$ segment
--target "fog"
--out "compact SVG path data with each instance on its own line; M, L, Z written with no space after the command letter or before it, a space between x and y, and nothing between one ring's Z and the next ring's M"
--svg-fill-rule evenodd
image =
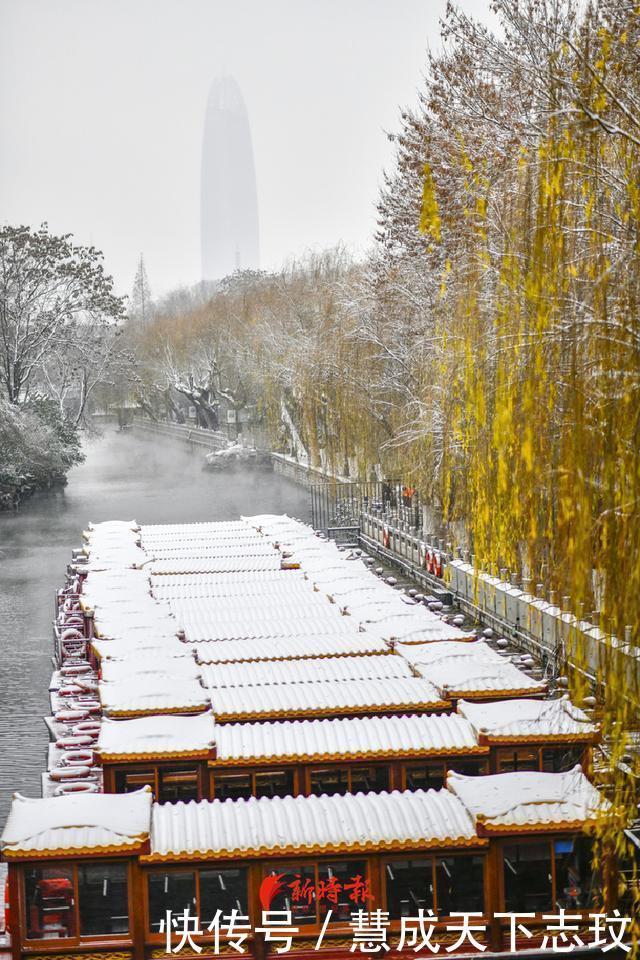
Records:
M391 163L392 148L385 131L397 129L400 105L413 105L429 47L437 47L444 0L175 0L0 0L0 122L4 139L0 160L0 208L5 221L37 225L46 219L53 230L73 232L80 241L100 246L121 293L130 291L139 254L144 253L153 294L200 281L200 161L206 101L212 81L225 72L236 77L246 101L255 152L262 268L274 268L308 248L331 246L341 241L358 253L369 245L375 225L375 203L384 167ZM490 17L488 0L463 0L462 7L486 20Z

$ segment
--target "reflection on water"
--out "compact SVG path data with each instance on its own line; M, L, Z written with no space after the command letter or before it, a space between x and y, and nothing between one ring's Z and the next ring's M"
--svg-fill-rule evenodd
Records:
M139 434L118 433L111 427L103 438L86 444L87 461L70 472L67 488L29 500L18 514L0 514L0 794L0 825L4 822L11 793L16 789L30 796L40 796L40 775L44 766L48 736L41 716L50 711L47 690L51 672L51 622L54 612L54 593L61 584L72 547L79 545L81 531L89 520L134 519L141 523L236 519L241 513L282 512L309 520L309 497L302 488L274 474L247 471L224 474L202 472L202 456L173 441L142 438Z

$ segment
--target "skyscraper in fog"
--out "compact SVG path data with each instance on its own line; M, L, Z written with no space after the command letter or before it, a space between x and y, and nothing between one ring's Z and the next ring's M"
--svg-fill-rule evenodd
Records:
M228 76L214 81L209 94L206 112L203 142L201 183L201 229L202 275L204 280L218 280L238 269L258 268L259 263L258 224L256 184L251 133L245 104L237 82Z

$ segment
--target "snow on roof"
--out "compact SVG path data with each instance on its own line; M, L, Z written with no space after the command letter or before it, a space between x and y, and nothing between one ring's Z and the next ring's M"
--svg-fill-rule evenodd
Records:
M193 532L200 533L206 536L218 534L224 532L236 532L240 534L247 531L248 527L244 519L232 521L210 521L168 524L144 524L139 527L142 538L154 536L183 536Z
M192 540L188 538L168 544L159 542L153 547L145 543L148 559L152 560L169 559L167 560L206 558L218 558L222 559L243 557L280 556L272 545L263 538L257 541L236 540L226 541L213 541L201 539Z
M547 688L546 682L537 681L522 672L509 662L498 662L479 657L460 656L448 658L432 665L418 666L420 673L431 681L440 691L443 697L503 694L507 696L522 692L543 693Z
M226 616L204 615L181 613L178 618L188 642L193 643L210 641L214 642L245 639L260 639L298 637L333 636L337 638L348 638L358 636L357 626L338 612L333 613L327 604L327 610L316 609L310 610L299 609L292 611L285 607L281 611L262 615L254 615L250 609L239 610Z
M519 772L476 777L463 775L450 771L447 775L447 788L462 801L476 823L485 829L499 831L548 828L552 825L578 827L596 819L604 804L603 799L577 765L573 770L566 773Z
M94 621L94 629L97 636L114 639L131 633L137 630L171 635L175 635L178 628L175 619L163 611L157 611L150 607L141 607L137 609L119 609L120 605L114 605L110 607L96 610Z
M210 528L202 529L197 525L192 525L186 525L182 532L167 532L163 531L153 532L143 529L140 535L142 545L146 549L151 549L158 545L165 545L178 544L182 542L196 542L225 545L236 543L261 543L270 541L254 529L247 528L230 530L226 529L218 530Z
M598 726L592 723L584 712L572 704L568 698L552 700L538 700L522 699L502 701L491 703L475 703L459 700L457 707L458 713L468 719L477 733L490 742L506 739L522 738L530 741L539 738L578 739L592 739L598 735Z
M405 710L422 711L447 706L437 689L426 680L415 677L346 680L334 683L322 682L303 684L279 684L258 686L214 688L210 690L212 708L218 721L246 718L265 718L324 715L333 713L348 714Z
M351 634L337 635L333 632L324 634L312 635L304 631L296 635L287 637L265 638L248 638L225 640L196 642L190 645L199 663L222 663L246 661L281 660L343 656L356 656L375 653L389 653L389 647L385 642L355 631Z
M101 666L101 679L105 682L118 682L129 679L151 680L155 676L185 679L186 678L200 679L200 670L193 657L174 657L159 652L150 657L147 653L128 655L124 660L106 659Z
M186 618L196 621L201 621L250 617L255 620L270 616L282 617L303 615L309 612L316 616L338 620L341 616L339 610L320 594L316 593L302 581L297 581L288 586L267 584L268 589L254 591L247 585L243 594L235 596L219 596L204 598L189 598L171 601L171 607L177 621Z
M253 528L258 529L272 530L278 528L282 528L308 530L311 536L315 536L313 529L306 524L286 514L261 514L259 515L241 515L241 522L246 525Z
M111 520L95 523L90 520L87 526L87 531L92 535L98 535L108 533L128 533L131 531L137 532L141 529L136 520Z
M120 660L125 660L132 656L144 656L165 658L183 657L187 658L192 656L192 648L180 642L176 636L163 637L153 633L149 634L143 631L133 631L130 635L115 640L105 639L91 639L91 646L97 657L102 661L109 659Z
M270 579L265 585L260 584L258 589L254 588L253 581L220 585L213 582L178 583L156 584L152 587L154 597L172 602L178 602L194 599L203 599L208 600L222 598L233 598L239 601L245 601L255 596L260 596L270 588L273 598L284 600L289 596L290 592L297 589L296 583L280 579ZM277 574L294 574L300 572L294 570L286 571L277 571ZM164 578L160 577L159 580L173 580L171 577Z
M432 665L446 660L452 657L465 657L479 659L501 664L507 661L484 641L462 641L447 640L443 641L410 644L398 642L394 645L394 649L412 663L418 665Z
M190 574L156 575L150 577L151 588L155 592L159 588L197 586L211 586L215 595L219 592L220 596L232 595L244 585L257 588L264 587L271 583L280 583L289 584L296 580L304 580L303 572L299 570L279 570L272 571L226 572L214 572ZM228 593L227 588L233 588L234 593Z
M130 719L112 720L105 718L102 723L96 749L102 761L123 757L163 757L209 753L215 745L215 728L213 715L209 712L189 716L159 715Z
M145 788L135 792L119 795L89 794L42 799L30 799L14 793L8 819L0 840L3 856L10 857L28 854L32 856L74 851L115 851L127 847L139 847L148 839L150 830L152 795L150 789Z
M151 575L165 574L212 573L278 570L281 565L281 555L274 550L272 555L249 557L245 556L233 557L216 557L206 558L154 560L148 563L146 568Z
M373 606L381 604L390 604L403 611L403 595L394 591L380 589L375 582L365 581L359 578L345 579L339 577L332 581L323 584L320 592L333 600L342 607L347 605L350 607L357 604L369 604Z
M129 567L133 569L138 569L146 562L146 554L135 547L134 549L125 551L121 550L111 552L98 558L90 557L87 562L77 566L84 572L97 572L108 571L116 568Z
M99 683L99 695L104 711L111 716L126 714L150 714L199 712L205 710L209 705L207 693L197 679L175 679L170 676L160 676L151 674L111 683Z
M222 724L217 729L217 762L281 760L285 758L324 758L384 756L436 753L488 751L488 747L479 748L477 738L469 721L456 714L444 714L438 715L416 714L353 718Z
M201 617L205 611L214 616L217 612L232 613L245 612L248 608L262 614L270 609L282 612L285 607L309 609L309 605L322 610L326 608L327 602L321 598L303 581L297 580L287 582L283 577L279 580L257 585L245 583L223 587L213 585L168 587L171 592L170 601L178 617L183 613L192 615L197 612ZM154 589L154 594L159 589L163 591L163 586ZM207 591L198 594L196 590Z
M88 603L92 599L96 604L101 600L111 603L118 603L129 599L149 596L150 586L148 575L142 570L126 568L115 568L110 570L94 571L88 574L83 584L82 595Z
M361 581L362 568L353 564L349 565L338 559L337 560L324 564L321 569L316 572L310 572L306 566L302 568L309 581L314 584L325 593L325 585L334 585L338 579L342 582L348 581L358 583Z
M407 605L401 610L389 610L385 608L376 608L372 605L371 613L361 608L353 612L353 619L361 623L366 630L390 641L410 643L425 643L446 640L458 640L462 641L470 639L470 635L452 625L448 624L422 606L417 605L411 606Z
M406 677L414 675L409 663L401 656L377 654L354 657L331 657L319 659L280 661L260 661L207 665L202 667L202 682L209 688L303 683L373 678Z
M404 846L449 846L477 844L477 838L470 816L458 799L446 790L437 791L415 792L272 798L200 802L154 805L151 854L149 859L249 856L303 852L390 849L400 849Z

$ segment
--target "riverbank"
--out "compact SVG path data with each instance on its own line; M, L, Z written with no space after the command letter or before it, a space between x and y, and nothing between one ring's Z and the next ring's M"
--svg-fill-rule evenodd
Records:
M68 482L66 477L62 476L52 479L45 483L39 483L31 476L6 479L0 478L0 511L4 512L19 509L24 502L40 491L64 488Z

